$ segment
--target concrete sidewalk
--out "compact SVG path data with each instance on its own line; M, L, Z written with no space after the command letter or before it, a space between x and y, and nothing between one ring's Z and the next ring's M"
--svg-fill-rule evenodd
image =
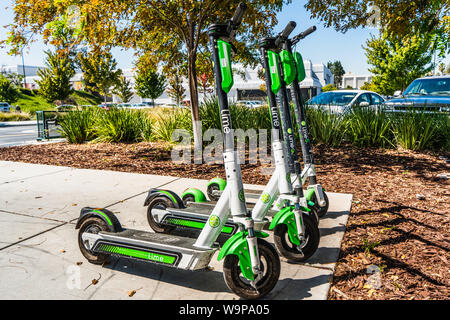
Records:
M81 169L0 161L0 225L2 231L0 235L0 299L165 299L169 300L184 299L238 299L226 286L222 274L222 262L217 262L217 252L211 262L212 271L193 272L124 259L115 259L103 267L89 264L78 250L77 231L74 227L81 208L85 206L94 206L107 208L115 213L124 227L151 231L146 220L146 211L143 204L148 188L160 187L172 190L180 194L188 187L198 187L205 191L206 180L189 179L176 177ZM348 194L329 193L330 203L329 213L320 223L321 239L320 248L307 264L290 264L282 257L280 280L266 299L326 299L334 270L352 201L352 196ZM130 290L137 290L133 297L127 296ZM262 186L245 186L262 190ZM98 283L93 286L92 279L97 279Z

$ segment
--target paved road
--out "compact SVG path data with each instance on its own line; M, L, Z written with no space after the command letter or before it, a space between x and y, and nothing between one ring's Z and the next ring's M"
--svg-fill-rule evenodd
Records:
M37 134L37 126L31 126L29 125L25 126L16 126L0 127L0 147L5 147L9 146L22 145L28 144L36 142Z

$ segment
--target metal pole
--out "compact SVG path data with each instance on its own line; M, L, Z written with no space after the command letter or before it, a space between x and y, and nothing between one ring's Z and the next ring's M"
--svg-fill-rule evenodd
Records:
M25 68L24 61L23 50L23 46L21 49L22 62L22 66L24 79L24 88L26 88L26 79Z

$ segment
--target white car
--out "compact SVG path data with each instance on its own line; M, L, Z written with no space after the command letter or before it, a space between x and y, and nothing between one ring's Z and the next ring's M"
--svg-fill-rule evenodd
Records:
M258 107L262 105L262 102L260 101L239 101L238 104L246 106L252 108Z
M374 108L375 110L379 107L384 104L385 100L378 94L372 91L360 90L336 90L332 91L324 92L312 98L306 103L308 106L317 108L320 107L333 113L348 113L354 106Z
M0 112L10 112L10 105L6 102L0 102Z

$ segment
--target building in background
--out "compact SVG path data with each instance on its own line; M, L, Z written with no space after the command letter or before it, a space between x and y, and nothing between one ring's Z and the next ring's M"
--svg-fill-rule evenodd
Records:
M234 85L228 96L230 100L238 101L247 100L254 100L265 101L267 97L266 93L261 89L265 87L265 81L259 77L257 68L244 67L238 64L234 68L241 72L234 72ZM309 60L305 59L304 62L306 78L299 84L304 98L308 99L320 93L323 86L334 82L334 77L330 70L322 63L314 64ZM25 66L25 70L27 86L31 89L38 89L39 87L36 81L40 79L36 71L43 67L29 66ZM72 77L71 82L73 89L78 90L83 90L83 74L79 71ZM158 99L154 99L156 104L165 105L175 105L175 101L169 97L166 90ZM21 65L15 66L3 66L0 70L3 74L14 73L23 74ZM131 82L131 86L134 87L135 83L134 75L135 73L133 69L122 69L123 75ZM136 103L151 102L151 99L142 98L135 94L129 103ZM189 105L189 87L186 78L183 84L185 91L184 103ZM120 98L113 94L112 99L112 103L121 103ZM199 100L202 101L206 98L199 90ZM210 88L212 93L207 93L206 96L210 95L214 95L214 88Z
M372 81L372 75L359 75L353 74L351 72L347 73L343 76L342 84L341 88L346 88L350 87L354 89L360 89L366 82L369 83Z

